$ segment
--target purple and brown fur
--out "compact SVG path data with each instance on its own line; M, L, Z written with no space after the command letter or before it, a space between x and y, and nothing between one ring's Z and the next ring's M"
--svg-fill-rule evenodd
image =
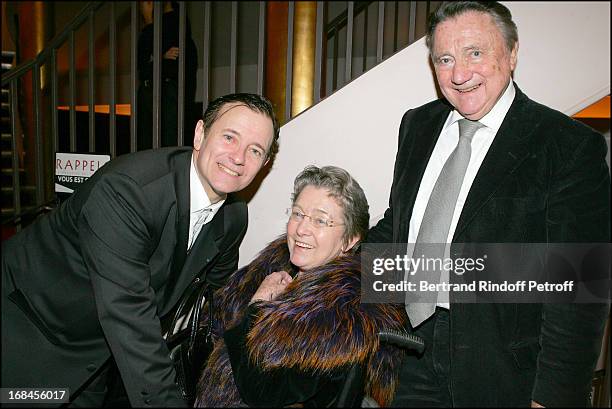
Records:
M259 313L247 337L247 346L250 358L264 370L282 367L291 367L313 373L323 373L355 363L367 363L366 388L365 393L375 399L381 407L389 405L394 393L403 351L392 346L380 345L376 333L381 329L402 329L407 319L403 305L391 304L361 304L361 280L360 257L352 255L340 257L325 265L302 273L290 283L283 294L273 301L260 303ZM214 301L215 319L215 347L198 383L196 406L206 407L233 406L241 405L239 393L234 383L226 347L222 337L224 328L230 328L240 322L251 298L265 277L272 272L283 270L291 273L296 269L290 264L286 238L285 234L271 243L247 266L234 273L226 285L215 293Z

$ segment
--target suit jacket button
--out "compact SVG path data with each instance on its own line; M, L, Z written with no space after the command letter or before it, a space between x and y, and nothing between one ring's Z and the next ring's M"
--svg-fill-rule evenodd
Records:
M86 369L90 372L94 372L97 368L98 367L94 364L91 364L87 365Z

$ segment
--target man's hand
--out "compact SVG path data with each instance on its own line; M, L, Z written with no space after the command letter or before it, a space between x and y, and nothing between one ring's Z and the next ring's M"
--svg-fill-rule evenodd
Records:
M168 59L175 60L178 58L179 52L179 48L177 47L171 47L165 54L164 52L163 58Z
M545 407L536 402L532 400L531 403L531 407L534 408L543 408Z
M263 280L256 292L251 299L250 303L257 301L270 301L276 299L280 294L284 292L289 283L291 283L293 279L286 271L278 271L270 274Z

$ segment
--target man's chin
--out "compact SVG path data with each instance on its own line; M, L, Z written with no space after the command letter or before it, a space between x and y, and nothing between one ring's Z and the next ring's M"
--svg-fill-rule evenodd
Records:
M212 193L217 197L215 198L208 198L212 201L217 198L221 200L226 198L227 194L234 192L234 190L227 190L230 188L223 186L211 186ZM217 201L216 199L215 202Z
M481 106L476 108L472 105L468 106L464 106L462 107L460 103L456 108L459 113L465 118L474 121L479 120L485 115L486 111L486 107Z
M224 197L231 193L237 192L245 188L237 184L229 184L221 183L223 184L218 184L214 186L213 185L213 190L218 196L223 198Z

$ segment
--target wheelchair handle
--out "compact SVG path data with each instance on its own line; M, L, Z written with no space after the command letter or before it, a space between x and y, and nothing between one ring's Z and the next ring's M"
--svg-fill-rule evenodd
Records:
M380 341L393 344L402 348L408 349L415 350L419 353L423 352L425 348L425 344L422 338L412 334L403 331L391 330L380 330L378 334Z

